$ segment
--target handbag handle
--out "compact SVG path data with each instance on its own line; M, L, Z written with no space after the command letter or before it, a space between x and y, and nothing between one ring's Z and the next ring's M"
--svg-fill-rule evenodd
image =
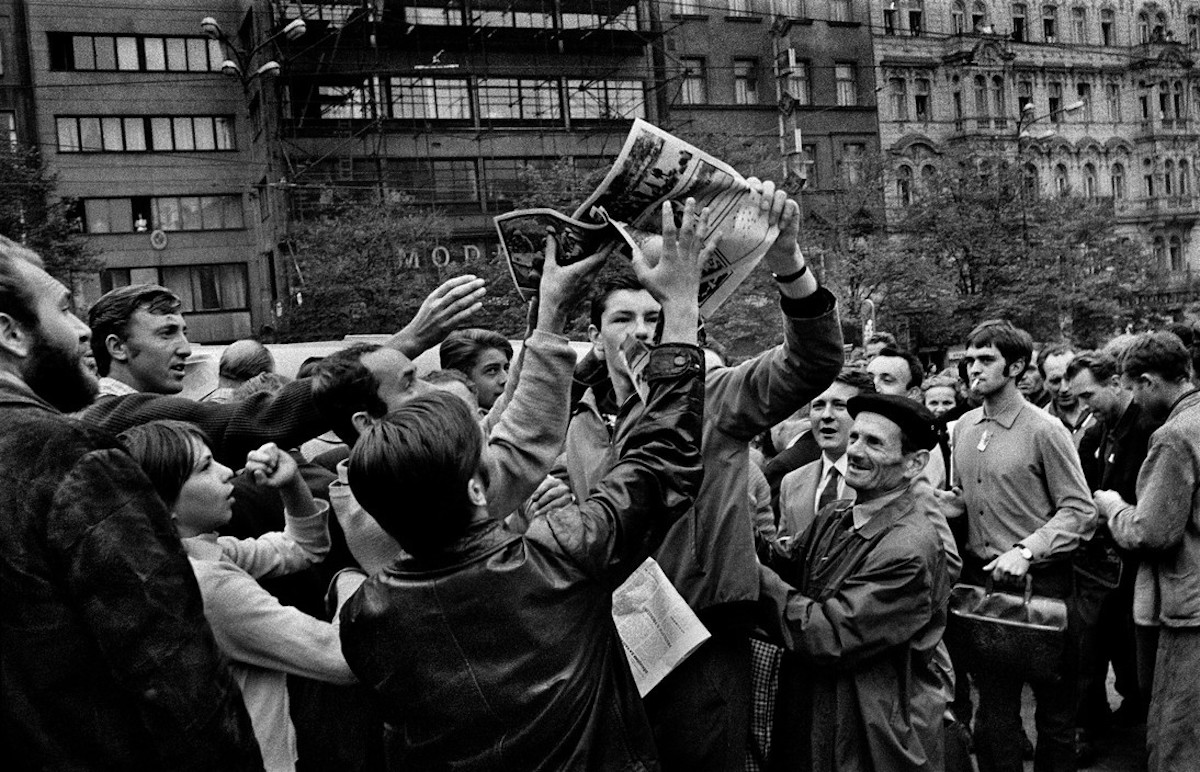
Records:
M1027 572L1024 577L1023 606L1028 607L1031 601L1032 595L1032 576ZM993 594L993 576L989 573L985 581L985 597L989 596Z

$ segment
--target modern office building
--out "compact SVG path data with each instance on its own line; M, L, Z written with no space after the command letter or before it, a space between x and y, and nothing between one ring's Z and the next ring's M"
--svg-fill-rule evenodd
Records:
M32 94L29 67L28 41L25 22L25 5L23 0L0 0L0 141L7 142L10 146L29 145L34 137Z
M871 20L880 85L879 139L890 172L886 195L891 206L901 206L916 194L946 148L967 145L1018 162L1045 194L1071 193L1113 198L1118 220L1145 242L1146 253L1169 287L1149 300L1163 311L1174 311L1193 298L1192 275L1200 270L1200 71L1194 65L1200 53L1200 2L1113 2L1109 0L1046 0L1037 3L984 0L887 0L872 5Z

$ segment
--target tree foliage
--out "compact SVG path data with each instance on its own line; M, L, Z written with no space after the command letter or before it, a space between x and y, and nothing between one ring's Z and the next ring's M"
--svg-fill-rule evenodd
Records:
M56 198L56 177L48 170L37 148L15 148L5 145L0 152L0 234L23 244L42 256L48 272L71 288L80 274L96 274L103 267L81 235L72 211L72 202Z

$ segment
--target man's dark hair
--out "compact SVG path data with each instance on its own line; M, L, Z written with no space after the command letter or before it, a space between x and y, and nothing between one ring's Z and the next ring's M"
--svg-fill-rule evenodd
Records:
M834 382L844 384L857 389L860 394L867 393L876 393L876 388L872 376L864 368L853 366L844 366L835 377Z
M1024 330L1017 327L1007 320L995 319L982 322L967 335L967 346L977 348L994 346L1004 359L1005 369L1019 359L1024 360L1025 368L1029 368L1033 347L1032 337ZM1018 380L1025 370L1023 370L1015 375Z
M618 276L601 284L597 291L592 298L590 308L590 323L598 329L602 328L602 316L611 297L619 291L630 291L637 292L645 289L637 280L629 276Z
M1037 368L1043 379L1046 377L1045 368L1045 362L1052 356L1060 356L1074 353L1074 349L1069 344L1063 343L1056 343L1047 346L1039 352L1037 359Z
M180 298L172 291L162 286L150 284L134 284L114 289L100 297L88 312L88 325L92 330L91 346L100 376L108 376L111 365L111 357L107 349L106 340L110 334L123 340L127 334L129 321L138 309L144 309L154 315L178 314L182 306Z
M0 312L8 315L24 327L36 328L39 322L35 304L35 297L27 283L18 272L18 262L22 261L42 269L44 265L40 257L27 248L5 237L0 236Z
M882 349L876 356L881 357L891 357L904 359L908 366L910 376L905 388L910 389L921 386L924 378L924 368L919 359L910 351L896 347L889 346Z
M464 533L474 512L467 490L468 481L480 470L483 439L476 417L462 400L450 393L433 391L408 401L365 432L353 448L349 461L349 483L356 500L404 550L414 555L435 553L448 546Z
M1068 379L1073 379L1083 370L1088 370L1097 383L1105 383L1110 380L1112 376L1119 375L1119 366L1116 359L1103 351L1084 351L1075 356L1068 365L1065 374Z
M864 347L868 345L879 343L883 343L885 348L898 348L899 346L897 339L893 334L885 331L877 331L870 336L864 343Z
M311 377L317 366L325 358L320 356L310 356L303 361L298 369L296 377L297 380L305 378Z
M350 445L356 444L358 434L351 419L356 412L364 411L375 418L381 418L387 413L387 405L379 396L380 379L361 361L364 355L382 349L378 344L358 343L333 353L323 358L314 369L312 377L312 399L317 410L330 425L340 439Z
M206 434L194 424L176 420L158 420L132 427L117 437L149 478L159 496L169 509L174 505L183 486L194 471L199 457L197 443L211 447L211 442Z
M1139 335L1125 350L1120 363L1124 375L1135 379L1148 372L1157 374L1167 381L1175 382L1189 378L1189 353L1179 338L1171 332L1159 331Z
M441 344L439 349L440 367L444 369L456 369L465 373L470 373L483 353L490 349L502 351L510 361L513 356L513 348L507 339L500 333L478 327L453 331Z
M1192 324L1185 322L1178 322L1168 325L1167 331L1179 337L1184 346L1190 348L1196 344L1195 333Z

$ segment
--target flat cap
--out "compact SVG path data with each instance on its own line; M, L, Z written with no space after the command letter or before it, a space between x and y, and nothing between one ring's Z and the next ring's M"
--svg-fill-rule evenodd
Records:
M922 405L906 397L881 394L861 394L850 399L847 403L847 410L853 418L861 412L870 412L879 414L897 424L911 443L920 449L931 450L937 445L938 435L935 416Z

